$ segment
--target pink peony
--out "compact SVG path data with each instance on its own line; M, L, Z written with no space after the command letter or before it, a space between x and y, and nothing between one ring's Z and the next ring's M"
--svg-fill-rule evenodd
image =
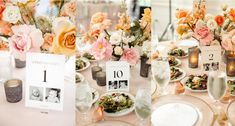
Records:
M234 52L235 48L235 30L230 31L228 34L224 34L222 37L222 43L221 43L223 48L226 50L233 50Z
M206 26L201 26L203 27L197 28L195 29L194 36L199 40L202 45L210 45L210 43L214 38L214 36Z
M38 29L35 28L37 27L30 25L20 25L16 26L12 26L13 36L9 38L10 50L12 51L13 55L16 59L20 59L20 60L24 61L26 57L26 53L29 52L38 52L40 51L40 47L43 43L44 39L43 41L42 32Z
M111 58L112 54L113 48L111 44L107 42L107 40L103 38L100 38L102 39L98 39L95 43L94 42L91 48L91 54L98 60L103 60L101 59L107 60Z
M131 65L135 65L139 59L140 57L138 51L133 48L126 48L126 50L125 48L122 56L120 60L126 61Z

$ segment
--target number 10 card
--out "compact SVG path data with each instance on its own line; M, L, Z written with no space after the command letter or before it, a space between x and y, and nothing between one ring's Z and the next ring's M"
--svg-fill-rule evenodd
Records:
M61 55L48 54L38 53L27 53L26 64L26 88L25 101L26 107L31 107L43 109L53 110L57 110L62 111L63 109L64 88L64 84L65 56Z
M129 63L128 63L124 61L110 61L106 63L106 85L107 91L129 91L129 83L130 71L130 67Z

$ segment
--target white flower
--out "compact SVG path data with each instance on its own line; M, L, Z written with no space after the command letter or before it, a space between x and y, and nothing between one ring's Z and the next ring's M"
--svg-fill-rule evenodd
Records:
M122 55L123 54L123 50L120 46L116 46L114 49L114 54L117 55Z
M133 36L125 36L127 37L123 37L123 43L127 44L134 41L135 39L135 37Z
M213 15L211 14L206 14L205 16L205 20L206 22L212 19L214 19Z
M144 43L143 41L142 51L142 55L145 54L149 57L150 57L151 53L152 45L151 47L151 42L149 41L145 41Z
M3 20L14 24L18 22L21 18L20 10L19 10L18 6L17 6L9 5L11 6L7 6L5 10L3 12Z
M215 20L211 19L209 21L208 19L207 26L208 28L213 31L214 30L216 29L218 25L217 24Z
M187 32L186 34L185 32L182 36L182 39L190 39L193 35L195 33L191 32Z
M206 25L204 21L200 19L201 20L198 20L196 24L196 28L201 28L201 27Z
M220 42L217 40L213 40L215 41L212 41L210 45L220 45Z
M118 32L115 32L111 35L110 39L110 43L113 45L118 45L122 40L122 33L123 35L122 31L116 31Z

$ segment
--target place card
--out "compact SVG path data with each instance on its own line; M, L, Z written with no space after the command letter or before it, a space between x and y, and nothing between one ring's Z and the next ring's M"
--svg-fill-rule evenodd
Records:
M219 46L202 46L200 47L201 51L201 58L202 70L205 71L209 71L214 70L212 71L220 70L221 54L221 47Z
M25 103L26 107L41 108L39 109L56 110L61 111L63 110L64 92L64 84L65 62L65 56L61 55L48 54L38 53L27 53L26 60L26 86Z
M125 61L110 61L106 63L106 87L107 91L129 91L129 86L130 70L130 64Z

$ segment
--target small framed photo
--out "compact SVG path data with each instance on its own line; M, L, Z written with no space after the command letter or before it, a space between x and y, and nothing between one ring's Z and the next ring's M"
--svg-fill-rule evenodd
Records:
M31 86L29 88L29 95L30 93L29 97L30 95L29 99L32 100L42 102L43 100L44 95L43 91L43 87Z
M215 71L220 70L221 54L221 47L219 46L202 46L201 49L201 56L202 70L208 72L212 70Z
M45 100L46 102L55 103L60 103L60 93L61 89L53 88L46 88L46 93Z
M106 87L107 91L129 91L129 87L130 85L129 81L130 73L130 66L127 62L123 61L110 61L106 63Z

